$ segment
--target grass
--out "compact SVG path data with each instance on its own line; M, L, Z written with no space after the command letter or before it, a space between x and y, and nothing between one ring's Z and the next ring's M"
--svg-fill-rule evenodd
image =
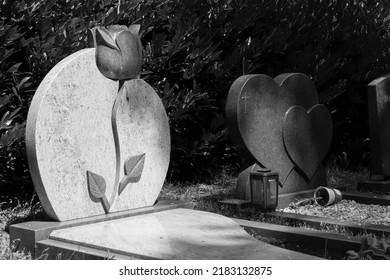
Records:
M337 167L337 166L332 165L328 167L327 168L326 172L328 185L330 187L338 187L345 186L347 191L356 191L357 189L356 187L358 182L363 181L369 180L370 176L370 172L366 169L362 169L361 171L357 172L353 172L345 170L343 170Z
M251 207L242 209L234 206L217 204L219 200L235 197L236 175L226 169L207 182L169 183L164 185L158 199L176 199L193 201L196 209L215 213L230 217L284 225L289 225L286 221L281 218L273 218L265 217L264 214L257 209ZM22 202L15 197L11 197L0 196L0 214L0 260L17 259L31 259L30 255L24 252L18 251L17 244L10 244L9 237L9 225L32 220L43 220L45 216L41 205L34 193L30 198L24 196ZM341 186L345 185L354 186L358 181L367 179L369 175L367 171L356 173L357 172L342 171L336 168L329 168L327 172L329 186ZM257 236L258 239L281 247L285 246L282 241ZM341 228L324 228L324 231L336 232L340 234L349 234ZM305 248L286 248L293 250L299 249L301 252L305 252ZM323 251L318 254L323 256ZM309 253L316 254L316 252L307 252Z
M34 212L33 205L32 201L21 203L18 199L13 200L3 201L0 205L0 260L16 260L23 259L27 260L31 259L31 255L19 250L16 243L10 245L10 241L8 231L9 225L15 223L19 221L26 221Z

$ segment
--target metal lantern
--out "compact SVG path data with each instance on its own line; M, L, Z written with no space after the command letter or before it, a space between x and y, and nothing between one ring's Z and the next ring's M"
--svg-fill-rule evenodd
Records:
M279 179L278 172L273 172L269 169L259 169L251 172L250 173L251 202L254 206L264 210L273 210L277 207L278 201L278 189Z

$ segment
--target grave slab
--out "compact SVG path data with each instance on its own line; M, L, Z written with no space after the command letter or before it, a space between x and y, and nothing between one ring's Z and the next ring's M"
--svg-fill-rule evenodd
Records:
M234 221L221 215L206 212L187 209L173 209L170 210L98 223L56 230L50 234L50 240L81 246L108 252L115 258L116 253L122 256L134 257L148 259L315 259L315 257L295 252L267 244L252 237Z
M36 245L40 242L48 239L53 230L60 229L83 225L124 218L137 215L140 215L177 208L188 208L192 209L194 205L193 202L176 200L163 200L158 202L152 206L111 213L107 214L61 222L55 221L32 221L11 225L10 226L10 240L11 244L15 244L19 250L24 250L30 253L35 258L40 256L36 251Z

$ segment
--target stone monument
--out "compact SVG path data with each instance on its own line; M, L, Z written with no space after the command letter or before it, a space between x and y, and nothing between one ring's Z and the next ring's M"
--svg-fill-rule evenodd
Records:
M326 186L326 175L322 162L330 147L332 136L332 124L330 112L324 105L319 104L317 93L312 81L305 74L283 74L274 78L264 75L245 75L238 78L231 86L227 99L226 114L229 133L238 150L245 162L237 182L237 194L239 199L246 200L251 199L249 173L259 168L266 168L279 173L279 200L278 207L285 207L297 197L303 197L312 196L315 188L319 186Z
M168 167L170 152L170 137L168 119L162 102L153 89L142 80L136 78L140 70L142 47L138 38L137 25L128 29L120 26L112 26L108 28L95 28L90 31L90 42L96 47L82 50L66 58L56 65L44 79L38 89L31 104L27 120L26 137L28 161L33 181L40 199L47 214L56 221L63 221L153 205L162 187Z
M369 122L370 132L371 154L371 169L373 177L373 180L358 183L358 188L366 190L379 191L389 193L390 191L390 109L390 75L386 75L371 82L367 87Z
M193 207L192 202L168 201L156 201L166 176L170 153L170 135L168 118L161 100L150 85L138 78L142 60L142 46L138 35L139 25L128 26L115 26L94 28L89 31L89 42L93 47L78 51L58 63L43 80L34 97L28 114L26 138L28 162L35 187L44 209L52 221L34 221L10 226L11 242L18 242L18 248L30 251L35 258L48 251L49 258L56 258L60 252L65 258L166 259L309 259L313 257L265 244L252 237L233 220L220 215L187 209Z

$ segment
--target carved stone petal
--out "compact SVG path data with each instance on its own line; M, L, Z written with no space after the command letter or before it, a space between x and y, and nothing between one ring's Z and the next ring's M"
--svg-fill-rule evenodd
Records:
M89 41L93 42L93 43L96 48L96 63L101 73L108 78L116 80L122 80L134 78L138 75L142 64L142 46L137 32L139 28L131 26L131 28L115 25L117 26L111 26L106 29L104 28L91 29Z

